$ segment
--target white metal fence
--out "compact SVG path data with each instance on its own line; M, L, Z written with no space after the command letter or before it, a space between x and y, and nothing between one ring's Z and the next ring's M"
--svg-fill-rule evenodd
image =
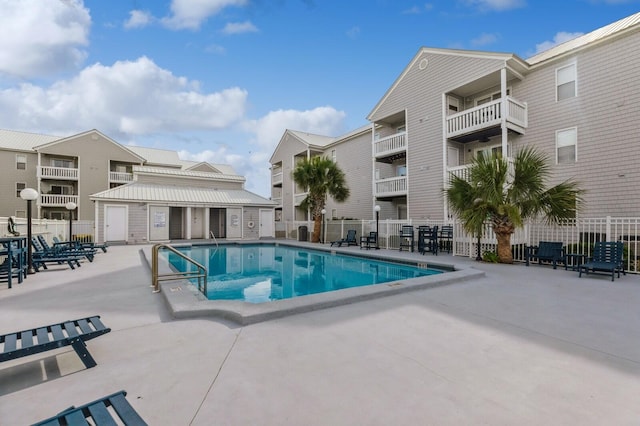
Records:
M517 229L511 238L514 261L525 261L525 245L537 245L541 241L562 241L568 253L576 253L590 255L595 241L624 241L624 258L626 271L636 273L640 271L640 218L620 218L607 216L603 218L589 218L568 220L559 224L529 223L522 228ZM348 229L356 229L358 239L376 229L376 220L327 220L321 232L321 239L327 242L338 240L346 236ZM382 249L399 249L400 239L400 230L403 225L411 225L417 228L419 225L442 226L445 221L387 220L379 220L379 244ZM454 227L453 246L453 255L475 257L478 252L478 238L466 233L460 222L446 222ZM296 221L294 222L276 222L276 238L310 241L312 237L313 221ZM496 251L497 241L489 223L486 223L480 241L480 253L487 251ZM306 231L300 232L302 227L306 227Z

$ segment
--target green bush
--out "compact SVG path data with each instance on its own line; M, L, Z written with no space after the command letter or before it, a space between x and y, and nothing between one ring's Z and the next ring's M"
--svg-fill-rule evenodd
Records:
M482 257L483 261L491 263L498 263L499 259L498 254L492 251L487 250L483 252Z

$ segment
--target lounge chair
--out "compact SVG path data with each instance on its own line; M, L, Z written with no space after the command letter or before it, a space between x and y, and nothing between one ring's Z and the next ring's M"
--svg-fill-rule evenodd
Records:
M65 254L78 256L82 256L86 258L92 263L96 253L96 249L84 249L80 247L73 246L66 243L64 245L51 247L48 244L46 240L42 235L38 235L37 238L40 243L42 247L46 252L50 252L58 254Z
M374 231L371 231L368 236L364 236L360 238L360 246L361 250L363 248L370 249L372 248L379 249L377 238L378 233Z
M129 426L146 426L147 424L129 403L126 398L126 391L123 390L91 402L79 407L71 407L50 418L40 421L32 426L84 425L93 424L97 426L123 424ZM108 410L110 406L113 410Z
M75 254L68 252L62 251L46 250L41 246L39 241L34 236L32 239L32 245L34 250L32 256L32 263L35 270L39 272L40 267L48 270L47 263L52 263L61 264L65 263L72 269L74 269L81 266L80 261L84 256L79 254Z
M347 231L347 233L346 237L340 240L334 241L331 242L331 246L337 245L339 247L343 246L342 245L342 244L346 244L347 246L358 245L358 241L356 239L356 230L351 229Z
M538 258L538 264L542 264L542 262L551 262L553 266L553 270L557 268L557 263L565 263L565 252L562 242L558 242L540 241L538 246L525 246L525 252L526 266L529 266L530 261L534 258Z
M611 281L615 280L616 271L619 279L621 271L625 276L626 274L623 263L623 241L616 241L614 242L596 242L592 256L583 264L578 267L579 273L579 277L581 277L583 270L587 275L590 271L595 273L598 272L611 274Z
M91 242L72 241L66 242L62 242L55 236L53 236L54 247L59 246L67 246L70 248L75 248L95 250L97 252L98 249L102 250L105 254L107 251L108 243L98 244Z
M111 331L100 320L99 315L86 318L64 322L8 334L0 336L0 342L2 349L0 356L0 362L7 361L67 346L72 346L87 369L98 365L88 351L85 342L89 340Z

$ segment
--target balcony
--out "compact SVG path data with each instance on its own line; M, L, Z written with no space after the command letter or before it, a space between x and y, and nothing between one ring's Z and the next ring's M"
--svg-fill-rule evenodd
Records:
M300 205L305 198L307 197L308 193L309 192L305 192L303 193L298 193L294 194L294 205L296 206L300 206Z
M407 195L407 176L400 176L396 177L384 179L380 179L375 181L375 197L380 198L402 196Z
M78 204L78 195L48 194L41 194L39 202L40 206L45 207L65 207L66 203L73 202Z
M284 172L280 171L272 174L272 185L275 186L281 186L283 182L283 173Z
M456 166L447 168L448 173L447 176L446 186L448 187L451 185L451 181L452 175L456 176L466 181L469 181L469 170L472 165L468 164L466 165ZM514 168L514 158L507 158L510 173L513 174Z
M376 159L381 160L388 159L390 162L397 158L406 156L407 140L407 136L406 132L402 132L374 141L374 155Z
M133 181L133 173L121 172L115 172L111 171L110 173L109 171L109 179L110 183L128 183Z
M479 134L486 136L493 136L500 133L500 127L502 120L502 100L498 99L478 106L446 117L446 132L448 138L462 142L466 142L477 139ZM507 96L506 108L507 106L506 117L507 127L512 130L523 135L528 125L528 117L527 104L516 100Z
M68 180L78 180L79 173L77 168L56 167L48 166L38 166L38 178L43 179Z

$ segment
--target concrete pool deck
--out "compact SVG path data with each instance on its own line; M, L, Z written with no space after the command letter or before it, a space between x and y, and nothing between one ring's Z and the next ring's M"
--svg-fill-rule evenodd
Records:
M62 267L39 273L12 289L0 284L0 334L97 314L112 331L86 344L99 365L87 371L72 349L67 347L0 364L0 423L11 426L28 424L48 417L72 405L79 405L124 388L128 393L127 399L150 425L353 425L458 425L462 424L521 425L637 425L640 415L640 277L631 274L611 282L604 274L579 278L577 273L544 266L478 264L468 259L439 254L438 261L485 272L476 279L308 312L245 326L214 318L172 319L162 294L151 294L149 271L138 246L116 246L75 271ZM403 252L402 256L432 259L437 257Z

